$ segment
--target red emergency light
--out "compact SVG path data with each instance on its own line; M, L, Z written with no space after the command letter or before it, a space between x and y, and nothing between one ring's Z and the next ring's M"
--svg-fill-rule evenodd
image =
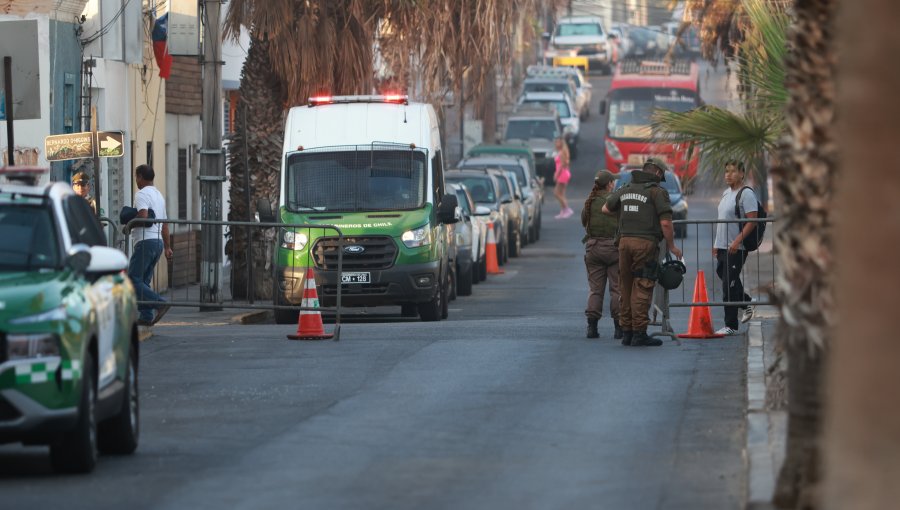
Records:
M370 95L348 96L313 96L308 99L307 107L313 107L321 105L336 104L363 103L381 103L400 104L404 105L409 104L408 96L403 94L390 94L386 95Z

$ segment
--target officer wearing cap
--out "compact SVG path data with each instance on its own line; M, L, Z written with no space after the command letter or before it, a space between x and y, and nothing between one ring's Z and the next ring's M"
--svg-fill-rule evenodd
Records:
M620 324L623 331L622 345L635 346L662 346L662 341L657 338L649 337L646 332L649 324L649 312L657 272L658 256L658 244L665 238L668 250L679 259L683 254L675 244L670 199L667 191L658 184L664 179L667 166L662 160L651 158L646 161L641 170L633 171L630 183L611 194L603 208L603 212L609 214L619 213L618 223L621 303L620 310Z
M90 196L90 180L87 174L83 171L79 171L73 175L71 184L76 194L87 200L96 216L98 212L96 201L94 198Z
M603 207L615 186L616 177L607 170L600 170L594 180L594 185L581 213L581 220L586 232L582 241L585 245L585 263L590 291L585 312L587 319L587 338L599 338L598 321L602 316L603 302L607 279L609 283L610 299L609 308L614 324L616 340L623 337L619 322L619 253L615 243L617 224L616 219L603 213Z

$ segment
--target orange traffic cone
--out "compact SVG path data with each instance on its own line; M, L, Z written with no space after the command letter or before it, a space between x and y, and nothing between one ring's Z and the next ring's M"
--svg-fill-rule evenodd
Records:
M487 274L504 274L504 270L500 269L498 262L497 247L496 237L495 239L493 224L488 232L486 250L486 270Z
M319 301L316 287L314 274L312 268L308 268L304 284L304 289L301 306L308 309L299 311L297 334L286 336L293 340L312 340L329 339L333 338L334 334L326 334L324 330L323 323L319 309Z
M710 338L723 338L725 335L714 333L709 307L704 305L692 307L690 312L688 332L678 335L679 338L709 339ZM693 303L703 303L708 302L704 273L702 270L698 270L698 275L695 284L693 299Z

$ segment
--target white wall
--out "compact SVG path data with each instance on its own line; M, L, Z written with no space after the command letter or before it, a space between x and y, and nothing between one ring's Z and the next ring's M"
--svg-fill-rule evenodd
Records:
M17 148L26 149L37 149L38 155L36 164L41 167L49 168L49 163L46 159L44 151L44 138L50 134L50 50L49 19L48 15L32 14L22 17L16 16L0 15L0 21L29 19L37 20L39 65L40 81L41 114L39 119L27 120L19 120L14 122L14 142ZM0 147L5 150L7 141L7 121L0 121ZM43 177L43 181L49 181L49 173ZM5 165L8 161L3 161L0 166ZM17 159L16 164L23 163Z

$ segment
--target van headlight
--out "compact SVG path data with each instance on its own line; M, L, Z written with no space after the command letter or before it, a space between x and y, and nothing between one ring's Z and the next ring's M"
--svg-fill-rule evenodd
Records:
M40 333L42 334L8 334L6 338L6 360L12 360L47 357L60 355L60 343L58 337L53 334Z
M305 233L284 229L282 236L282 248L294 250L303 250L308 242L308 237Z
M422 227L406 231L401 235L401 240L408 248L412 248L430 245L432 241L431 236L431 228L427 224Z

